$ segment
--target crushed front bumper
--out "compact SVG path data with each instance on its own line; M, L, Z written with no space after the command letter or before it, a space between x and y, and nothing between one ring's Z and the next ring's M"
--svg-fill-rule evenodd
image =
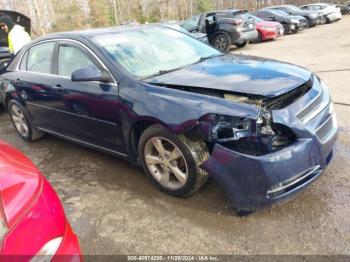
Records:
M333 154L333 146L337 137L337 123L328 91L315 76L313 87L308 93L286 108L281 110L272 111L274 122L286 125L296 134L297 140L289 146L279 151L261 156L253 156L240 153L216 143L209 159L203 163L201 167L217 180L227 193L235 208L242 214L251 212L290 198L300 191L321 175L332 158Z

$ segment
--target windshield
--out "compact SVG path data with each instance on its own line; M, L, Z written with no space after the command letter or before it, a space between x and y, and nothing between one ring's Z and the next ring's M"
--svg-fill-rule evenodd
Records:
M258 24L258 22L262 22L263 20L253 15L249 15L249 18L254 19L256 23L257 22Z
M292 5L287 6L293 11L298 12L302 10L297 7Z
M285 12L280 10L270 10L271 13L274 13L278 15L288 16L290 15Z
M160 25L176 30L180 32L188 34L189 33L186 29L181 26L177 24L164 23Z
M140 78L143 78L173 70L195 63L206 58L221 55L219 51L187 35L172 29L161 27L145 27L143 28L134 29L118 32L112 32L95 36L93 39L101 48L105 50L112 59L122 65L130 73Z

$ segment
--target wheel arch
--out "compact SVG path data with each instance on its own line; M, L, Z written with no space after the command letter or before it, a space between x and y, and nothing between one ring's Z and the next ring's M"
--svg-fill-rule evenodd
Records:
M171 126L171 125L165 123L155 119L149 119L145 120L140 120L134 123L133 124L130 129L129 136L129 141L130 149L134 159L138 160L138 147L140 139L141 136L146 129L153 125L158 125L162 127L175 134L183 134L189 132L195 128L198 124L198 122L196 121L186 121L180 125Z
M231 46L234 40L235 39L234 34L233 32L229 32L225 30L220 29L219 31L218 29L217 33L216 31L213 38L215 38L217 35L222 34L226 35L230 41Z

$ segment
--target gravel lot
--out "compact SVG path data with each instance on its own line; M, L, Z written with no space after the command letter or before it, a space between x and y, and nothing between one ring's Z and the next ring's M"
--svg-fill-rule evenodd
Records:
M179 199L162 194L152 187L141 170L119 159L49 136L35 143L27 144L18 137L6 113L0 112L0 137L17 147L30 157L39 167L54 187L62 200L68 217L81 242L84 254L273 254L350 254L350 125L349 121L350 105L350 15L337 23L319 26L296 35L282 37L273 42L251 45L243 50L233 50L233 52L267 57L298 64L308 68L317 73L330 87L336 106L340 129L334 160L324 175L293 200L283 205L258 212L243 218L237 217L224 193L212 179L205 187L192 197L185 199Z

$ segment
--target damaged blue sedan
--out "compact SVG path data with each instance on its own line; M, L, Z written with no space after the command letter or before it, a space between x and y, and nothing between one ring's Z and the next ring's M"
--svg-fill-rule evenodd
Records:
M322 174L332 159L333 146L337 136L337 123L328 89L320 79L308 70L289 64L263 58L228 54L226 55L188 35L169 28L151 25L132 27L125 27L52 34L34 41L20 51L0 76L1 96L2 104L7 108L17 132L24 140L29 142L40 138L46 133L127 159L134 164L141 165L152 183L163 192L176 196L189 196L202 187L210 175L223 187L239 214L244 215L294 196Z

